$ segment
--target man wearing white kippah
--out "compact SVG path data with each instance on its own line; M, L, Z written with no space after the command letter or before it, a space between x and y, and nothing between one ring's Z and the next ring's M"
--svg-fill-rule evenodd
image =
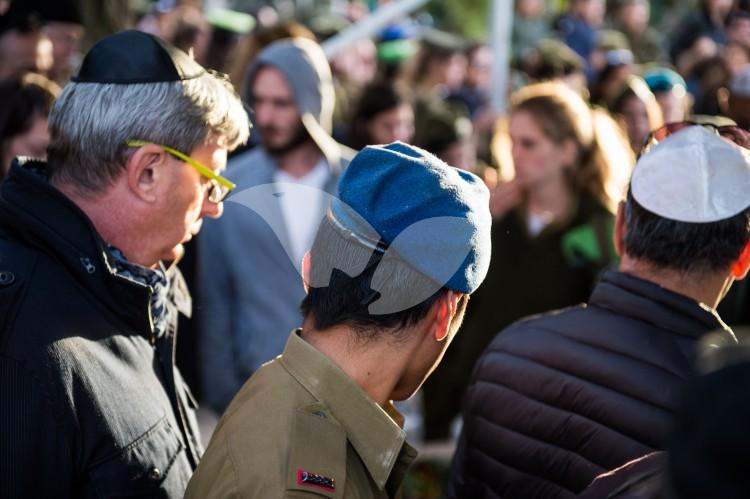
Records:
M750 151L735 144L748 145L748 133L735 127L706 127L685 123L669 125L652 133L652 148L641 156L635 168L626 200L619 206L614 241L621 259L619 270L605 273L587 304L522 321L500 332L479 360L464 402L464 425L450 479L448 497L573 498L598 474L665 446L678 399L686 381L696 374L695 360L697 343L707 332L716 331L727 343L736 341L731 330L720 319L715 310L734 280L744 279L750 266Z

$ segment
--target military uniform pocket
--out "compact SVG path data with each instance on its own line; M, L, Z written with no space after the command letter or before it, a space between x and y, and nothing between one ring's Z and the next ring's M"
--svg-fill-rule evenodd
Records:
M297 409L290 444L289 461L287 467L287 488L284 498L300 498L323 497L334 499L342 499L346 480L347 439L345 431L331 416L324 405L316 403Z

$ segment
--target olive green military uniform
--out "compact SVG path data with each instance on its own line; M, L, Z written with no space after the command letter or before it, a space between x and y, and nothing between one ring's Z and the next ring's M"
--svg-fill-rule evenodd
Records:
M261 367L243 387L230 405L219 423L208 448L187 489L186 499L230 498L256 498L260 499L318 497L355 499L396 497L407 468L416 456L416 451L406 442L402 416L390 405L385 411L324 355L305 341L294 331L290 336L282 355Z

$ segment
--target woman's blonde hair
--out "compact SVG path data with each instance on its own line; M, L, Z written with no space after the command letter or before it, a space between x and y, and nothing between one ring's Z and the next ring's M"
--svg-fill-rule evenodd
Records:
M626 137L622 131L605 110L589 107L582 97L562 82L551 81L525 86L512 95L510 113L522 111L528 113L538 125L543 134L556 145L572 139L578 150L577 160L570 171L569 179L574 192L589 195L613 212L624 194L626 183L635 160ZM509 179L514 175L507 116L498 123L492 142L492 152L500 169L500 179Z

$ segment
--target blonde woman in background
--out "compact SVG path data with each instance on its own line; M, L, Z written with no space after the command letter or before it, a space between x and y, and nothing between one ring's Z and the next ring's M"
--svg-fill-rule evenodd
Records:
M510 115L499 127L492 145L501 166L499 179L492 190L491 209L494 219L492 233L492 258L488 277L472 298L462 334L448 354L449 358L425 389L427 438L446 438L451 421L458 412L462 393L476 359L499 330L522 317L576 304L586 300L601 270L613 262L615 256L612 240L613 223L617 202L621 199L634 158L625 135L605 111L591 108L580 96L562 82L546 82L527 86L512 95Z

